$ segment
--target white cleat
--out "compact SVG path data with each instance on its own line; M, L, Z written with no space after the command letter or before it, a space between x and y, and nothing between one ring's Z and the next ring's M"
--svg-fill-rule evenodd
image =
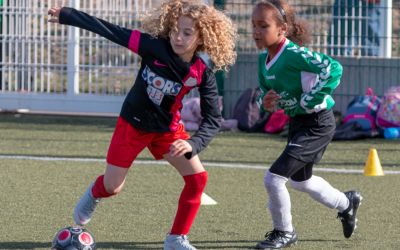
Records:
M98 198L94 198L92 194L92 190L93 184L91 184L83 195L78 202L74 210L73 216L74 220L77 225L82 226L86 225L91 219L93 213L97 205L100 201L102 199Z
M197 250L195 247L190 244L187 236L185 235L178 235L168 234L164 242L164 250Z

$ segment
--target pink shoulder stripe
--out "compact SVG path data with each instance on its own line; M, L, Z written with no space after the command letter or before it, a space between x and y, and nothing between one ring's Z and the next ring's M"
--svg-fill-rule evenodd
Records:
M171 124L170 125L170 130L175 131L178 129L181 118L181 114L180 111L183 105L182 101L185 95L193 88L198 87L202 84L202 78L203 74L207 67L199 57L191 66L189 70L189 73L185 76L183 80L183 84L184 84L182 89L176 97L175 102L171 108L170 113L173 115Z
M202 60L198 58L190 67L188 75L185 76L183 80L185 86L190 87L198 87L202 82L202 78L203 74L206 69L207 66L204 64Z
M138 53L139 45L140 40L141 32L137 30L133 30L131 34L128 46L128 48L132 51L137 54Z

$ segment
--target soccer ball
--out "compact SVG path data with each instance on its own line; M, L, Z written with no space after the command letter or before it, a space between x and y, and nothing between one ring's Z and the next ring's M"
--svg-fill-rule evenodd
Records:
M53 240L52 245L52 250L96 250L96 245L93 237L89 231L83 228L79 227L73 227L69 226L62 229L58 231Z

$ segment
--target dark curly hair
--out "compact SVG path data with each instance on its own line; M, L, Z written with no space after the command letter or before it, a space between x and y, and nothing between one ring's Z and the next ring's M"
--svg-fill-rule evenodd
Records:
M309 30L309 24L304 20L296 18L296 12L293 7L291 7L288 3L283 0L269 0L267 1L262 1L258 2L254 8L266 8L270 10L274 11L274 17L277 23L281 25L287 22L288 27L288 31L285 36L292 41L297 44L301 46L311 43L311 34Z

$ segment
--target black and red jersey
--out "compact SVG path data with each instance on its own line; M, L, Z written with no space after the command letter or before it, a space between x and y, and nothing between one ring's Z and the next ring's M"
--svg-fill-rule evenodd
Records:
M125 98L120 115L136 128L149 132L162 132L175 131L180 121L180 113L184 96L195 87L200 92L202 120L199 130L187 141L192 145L193 153L185 156L190 157L198 153L205 148L218 131L220 126L221 114L218 105L218 94L215 76L212 71L201 58L195 55L190 63L184 61L174 53L169 41L165 39L155 38L148 34L118 26L71 8L65 7L60 10L59 23L74 26L94 32L120 45L125 47L141 56L141 66L134 84Z

